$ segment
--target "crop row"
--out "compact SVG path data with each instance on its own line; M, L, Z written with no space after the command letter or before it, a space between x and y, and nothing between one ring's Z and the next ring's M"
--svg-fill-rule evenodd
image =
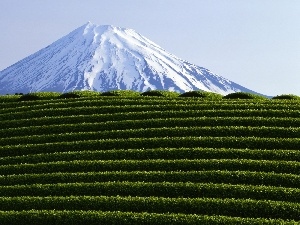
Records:
M164 159L170 160L179 159L241 159L264 160L300 161L300 150L259 150L223 148L218 149L210 148L181 148L176 148L138 149L127 149L105 150L85 150L62 152L34 154L31 152L27 155L0 157L0 165L19 164L30 163L34 164L35 163L61 161L86 160L120 160L124 159L131 160Z
M130 197L82 196L58 197L23 197L4 197L0 198L0 210L6 211L11 210L29 210L33 209L46 210L90 210L113 211L143 212L156 213L180 213L189 214L220 215L238 217L267 218L289 219L298 220L300 219L300 204L296 203L276 201L264 200L236 199L199 198L173 198L151 197Z
M231 103L233 102L227 103L214 101L210 102L176 101L148 101L131 101L133 100L119 101L114 100L108 101L99 101L91 100L89 101L82 101L66 103L65 102L59 103L53 103L37 105L25 106L20 106L8 107L0 108L0 115L11 113L29 113L29 111L36 111L41 110L45 111L52 110L64 110L67 108L74 108L78 109L87 108L91 108L92 111L95 108L104 108L106 111L113 107L117 107L117 109L121 107L128 108L133 108L135 111L137 107L138 108L143 107L147 109L151 106L158 107L158 106L169 107L167 108L173 107L178 110L178 106L184 108L188 106L191 107L200 107L205 110L217 109L220 110L284 110L298 110L300 109L299 105L287 104L251 104Z
M9 145L32 144L37 144L61 142L67 142L88 140L109 139L144 138L167 137L199 137L203 136L210 137L253 137L276 138L300 138L300 128L269 127L197 127L173 127L151 128L116 130L101 131L103 127L99 126L99 131L93 132L85 131L87 132L65 133L54 134L40 135L28 135L5 138L0 138L0 145Z
M264 200L283 201L300 203L300 189L296 188L275 187L269 186L238 185L224 184L200 183L186 183L178 182L174 183L168 182L155 183L137 182L117 182L75 183L43 184L24 185L6 186L2 186L0 190L0 196L10 197L23 196L100 196L134 196L149 197L153 196L160 197L168 197L175 198L179 196L186 198L230 198L247 199Z
M174 160L162 160L159 159L155 160L79 160L67 162L63 161L44 163L30 164L8 165L0 166L0 175L27 174L37 174L59 172L93 172L116 171L194 171L208 170L249 171L269 172L282 173L300 174L300 162L292 161L282 161L260 160L234 159L204 159L190 160L186 159Z
M244 105L248 104L253 105L287 105L294 106L299 105L297 101L282 100L280 101L260 101L247 99L247 100L240 99L238 100L224 100L226 99L218 100L213 100L203 101L203 99L197 98L165 98L149 97L145 98L143 97L137 98L123 97L119 97L116 96L112 97L93 98L63 99L44 100L34 101L9 102L0 103L0 109L10 108L31 107L39 106L52 107L60 107L64 105L69 104L73 107L80 106L88 106L92 103L96 105L106 104L107 103L124 105L131 104L163 104L170 103L168 104L177 103L208 104L214 103L215 104L227 104Z
M166 101L168 100L160 101L155 100L153 101L141 101L129 99L123 99L123 101L121 101L117 99L112 99L108 101L106 100L90 100L86 101L68 102L69 103L64 102L44 104L33 105L29 106L20 106L16 105L15 107L5 107L1 109L0 110L0 115L2 114L14 112L26 112L34 110L57 110L62 109L63 111L66 107L69 108L96 108L94 107L100 108L104 107L105 108L110 108L113 106L119 107L122 106L130 107L131 106L135 108L141 106L139 107L143 107L155 105L155 106L162 105L170 105L168 106L177 105L187 105L187 102L177 101ZM209 104L198 103L199 104L203 104L205 108ZM191 104L195 104L195 102L191 102Z
M114 102L118 102L123 105L129 103L127 104L142 102L158 103L163 102L200 102L198 103L204 102L203 100L194 98L171 98L165 99L167 98L147 97L148 98L142 97L134 97L136 98L126 97L114 96L110 97L106 96L107 97L102 97L96 98L92 97L76 98L58 99L31 101L0 102L0 108L4 109L7 108L24 107L41 106L43 105L47 107L48 105L59 106L65 104L74 104L74 106L78 105L76 104L89 105L89 102L103 102L103 104L111 102L114 104ZM267 101L264 103L270 104L289 104L289 102L294 103L289 101L279 101L276 103L276 101ZM247 102L258 103L254 99ZM243 102L243 100L239 101L235 101L231 100L230 102ZM262 105L264 101L260 101ZM226 99L221 101L226 102Z
M185 104L187 105L133 105L123 105L96 107L69 107L63 108L45 109L31 110L27 112L17 112L11 111L8 113L0 114L0 120L11 120L33 118L46 117L61 116L80 115L103 114L123 113L134 112L140 112L163 111L167 111L194 110L218 110L214 113L219 113L220 116L220 110L228 110L226 111L235 110L251 110L250 112L251 113L256 110L260 111L267 111L272 110L269 112L265 112L264 115L273 116L279 115L284 116L283 112L289 111L290 116L299 117L299 109L293 109L288 108L278 109L273 110L268 108L259 107L252 111L250 106L249 108L245 107L243 109L235 107L223 107L222 109L218 109L213 103L207 107L200 105Z
M93 107L116 106L132 106L134 107L139 105L143 106L156 105L186 105L190 104L193 105L198 104L196 105L201 105L205 108L209 107L212 103L211 101L192 101L176 99L121 99L116 98L112 99L93 99L81 100L68 102L62 101L64 102L48 102L41 104L36 103L34 104L25 105L20 102L19 104L0 105L0 114L8 113L12 111L19 112L24 112L33 110L48 109L53 109L66 108L66 106L79 108L86 107ZM222 105L223 108L225 106L223 105L241 104L244 109L243 103L223 102L213 101L214 106L215 105L217 106ZM278 104L280 109L283 107L288 104ZM275 104L271 104L271 108L273 108ZM266 105L265 103L255 105ZM260 107L258 107L249 107L255 109Z
M122 99L114 98L109 100L105 99L82 99L75 101L65 102L67 101L59 102L48 102L40 104L38 103L32 104L35 102L29 102L30 104L23 104L23 102L19 102L19 104L0 105L3 107L0 110L0 114L7 113L13 111L22 112L34 110L45 109L52 109L65 108L66 106L71 107L96 107L94 106L100 107L107 106L134 105L166 105L166 104L170 105L185 104L188 102L195 104L195 103L207 105L207 102L185 101L173 99Z
M161 104L170 103L170 104L178 102L179 103L185 103L189 102L203 104L201 103L207 104L207 101L203 101L199 99L190 98L186 99L181 98L177 99L152 98L139 98L119 97L113 96L115 97L96 98L92 98L58 99L47 100L31 101L7 102L0 103L0 108L5 110L11 108L23 108L42 107L49 108L62 107L66 105L70 105L74 107L83 106L90 106L91 104L100 106L101 104L105 105L109 104L130 105L136 105L141 103L144 104ZM279 102L272 101L268 101L264 102L262 101L258 104L274 104L278 105L283 104L283 105L288 104L292 104L295 102L287 101L277 101ZM241 101L231 101L227 103L234 104L242 104L246 102ZM249 103L259 103L256 101L246 101ZM226 100L222 100L223 103L226 104Z
M64 142L37 144L17 145L8 146L10 145L0 147L0 157L11 156L17 156L29 154L46 153L62 152L86 150L100 150L123 149L153 148L178 148L182 147L191 148L199 147L208 148L225 148L248 149L264 149L295 150L299 150L300 142L300 138L270 138L248 137L170 137L164 137L160 138L140 138L118 139L90 140L84 141Z
M184 182L205 183L209 182L213 183L254 185L277 186L291 188L299 188L300 184L300 175L269 172L234 171L220 170L210 170L206 171L130 171L132 172L120 171L90 172L64 173L59 172L57 173L27 174L0 176L0 186L15 185L48 184L64 183L87 182L85 183L100 182L118 181L141 182Z
M232 136L247 136L270 137L293 138L300 138L300 127L278 127L274 126L270 127L262 126L257 127L253 126L203 126L203 123L198 126L196 124L192 125L188 120L186 124L182 123L181 125L169 123L170 125L166 127L165 120L160 120L161 124L161 128L157 123L149 123L149 121L141 120L134 121L130 120L129 121L109 122L75 124L69 125L58 125L26 127L11 129L4 129L0 130L0 145L10 144L8 137L12 140L17 138L19 144L26 143L25 139L31 139L35 144L34 140L37 139L47 142L63 141L79 140L95 139L116 138L145 137L181 136L213 136L217 137ZM148 124L149 128L146 128ZM180 121L185 121L181 119Z
M247 218L223 216L209 216L205 215L168 213L162 214L141 212L143 213L123 212L118 211L114 212L107 211L105 212L101 211L65 210L31 210L25 211L0 211L0 220L2 225L47 225L57 225L66 224L70 225L87 224L91 225L108 224L137 225L143 224L152 225L163 225L167 224L178 225L198 225L209 224L222 225L226 224L231 225L235 225L239 224L246 225L295 225L300 224L293 220L272 219L258 218Z
M31 119L20 120L0 121L0 132L5 138L5 133L13 136L26 131L31 134L41 134L37 132L52 133L57 133L64 129L64 132L71 131L79 131L87 126L91 129L97 130L97 126L107 127L107 130L116 129L146 128L165 127L172 127L179 126L177 127L200 126L245 126L288 127L300 127L300 118L253 117L199 117L191 113L191 115L188 114L182 115L182 113L174 114L170 113L170 116L165 115L165 118L154 118L156 117L160 117L160 113L151 114L151 113L143 118L143 114L137 115L134 120L130 114L131 120L127 120L127 115L122 113L115 116L117 118L110 118L114 116L94 115L60 117Z

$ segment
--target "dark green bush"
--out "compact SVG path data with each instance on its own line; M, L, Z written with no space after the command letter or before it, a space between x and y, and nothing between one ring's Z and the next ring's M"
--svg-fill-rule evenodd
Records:
M61 94L62 93L52 92L37 92L33 93L29 93L21 96L18 100L20 101L24 101L39 100L46 100L57 99Z
M179 95L179 97L196 97L206 99L215 100L222 99L223 97L222 95L217 93L209 92L199 90L197 91L191 91L183 93L184 94Z
M59 96L58 98L64 99L69 98L80 98L80 95L76 94L77 93L67 92L69 93L64 93Z
M234 92L236 93L231 93L223 97L225 99L260 99L264 100L262 99L267 99L267 98L257 94L255 94L244 92Z
M117 96L132 97L136 97L140 96L140 93L132 90L115 90L111 91L108 91L101 94L101 96Z
M171 91L159 90L151 90L141 93L141 96L150 96L165 97L178 97L179 95L179 93Z
M285 99L296 100L300 100L300 97L296 95L290 94L281 94L283 95L278 95L272 98L273 99Z
M26 94L24 95L23 95L17 100L22 101L27 101L38 100L42 99L40 97L36 95Z

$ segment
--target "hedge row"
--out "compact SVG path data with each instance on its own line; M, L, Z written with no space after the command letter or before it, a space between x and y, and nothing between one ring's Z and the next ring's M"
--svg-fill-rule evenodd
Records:
M117 98L113 98L105 99L84 99L68 101L58 101L32 102L21 102L13 104L11 103L0 104L0 110L1 114L10 112L10 110L14 109L18 112L43 109L57 109L64 108L67 106L79 108L84 107L105 107L117 105L118 106L133 106L166 105L170 106L183 105L181 106L190 105L194 105L203 106L204 109L210 109L213 105L217 109L280 109L299 109L299 105L298 102L282 101L265 102L245 101L202 101L192 100L186 101L170 99L166 100L162 99L141 99L121 98Z
M219 110L246 110L255 109L260 111L265 110L270 110L274 109L278 110L267 115L271 116L282 115L279 110L295 110L292 115L295 117L299 116L300 104L296 107L290 108L286 107L284 108L278 109L278 107L274 108L266 107L268 108L261 107L257 108L251 108L250 106L242 107L237 107L234 105L230 105L227 107L218 108L213 104L207 106L209 107L205 107L202 105L194 104L179 104L177 105L128 105L120 106L122 105L108 106L104 106L100 107L96 106L84 107L77 107L55 108L51 108L32 110L25 112L11 111L7 113L0 114L0 120L12 120L21 119L32 118L60 116L81 115L102 114L124 113L133 112L140 112L163 111L176 111L185 110L183 111L192 110L218 110L219 116L220 114Z
M300 184L300 175L269 172L234 171L220 170L210 170L206 171L131 171L133 172L119 171L93 172L82 172L72 173L66 172L34 174L22 174L16 175L0 176L0 185L4 186L7 185L18 185L45 184L68 183L84 182L88 183L97 182L121 181L140 182L186 182L205 183L209 182L214 183L256 185L277 186L291 188L299 188Z
M0 175L27 174L37 174L59 172L93 172L116 171L190 171L213 170L246 171L269 172L281 173L300 174L300 162L290 161L251 160L241 159L205 159L189 160L185 159L177 160L156 160L78 160L67 162L62 161L45 163L10 165L6 165L0 166Z
M121 132L127 132L128 137L142 137L143 133L143 130L139 130L140 135L136 136L134 129L139 129L146 128L144 131L148 133L144 136L154 137L151 131L156 132L158 136L165 136L159 132L169 132L171 136L173 131L176 129L182 131L182 136L191 136L192 129L195 133L195 136L199 135L216 136L249 136L272 137L280 137L284 138L291 137L300 137L300 127L290 127L286 127L270 126L255 126L256 119L252 117L253 124L234 126L234 124L224 125L219 126L217 121L221 118L206 118L206 123L210 126L204 128L205 124L201 123L205 118L188 118L183 119L183 118L174 119L176 118L165 119L139 120L140 119L132 120L120 120L105 122L100 122L76 124L63 124L44 126L33 126L25 127L0 129L0 138L14 137L18 137L22 143L22 136L35 135L49 135L86 132L82 136L87 135L94 139L93 132L101 132L101 136L96 137L106 138L113 137L107 132L114 130L112 133ZM220 119L224 121L230 121L234 118L237 120L235 116ZM210 121L215 120L215 125L214 127L207 121ZM194 125L189 122L196 119ZM116 134L115 138L122 138ZM200 122L198 126L196 121ZM274 121L274 118L269 119ZM204 133L201 133L201 128ZM165 129L162 131L159 129ZM174 121L173 123L169 121Z
M208 137L253 137L276 138L300 138L300 128L272 127L225 127L219 126L221 127L172 127L152 128L148 128L120 130L101 131L101 127L95 132L90 132L87 130L83 132L79 132L65 133L61 130L59 134L35 135L30 136L25 134L22 136L18 136L6 138L0 138L0 146L9 145L32 144L37 144L62 142L82 141L86 140L113 139L139 138L172 137L199 137L203 136Z
M300 220L300 204L296 203L276 201L264 200L236 199L199 198L173 198L151 197L127 197L85 196L55 197L24 197L4 197L0 198L0 209L4 211L14 210L19 211L36 209L43 210L91 210L137 212L162 213L178 213L191 214L214 215L218 215L238 217L286 219L291 220Z
M203 101L198 98L169 98L167 99L155 97L146 97L148 98L140 97L133 97L135 98L127 97L114 96L112 97L101 97L97 98L89 97L70 99L64 99L44 100L34 101L12 102L8 102L0 103L0 109L13 108L17 108L40 107L44 106L47 108L51 108L62 107L67 104L73 105L71 107L87 106L91 106L91 102L99 106L103 105L116 104L125 105L148 104L156 105L157 104L176 104L181 103L188 104L186 103L199 104L204 104L204 105L213 103L218 105L222 104L241 105L254 105L276 105L280 106L286 105L295 106L299 104L298 101L281 100L279 101L270 101L244 100L226 100L224 99L220 101L216 100L212 101Z
M93 129L90 131L96 131L100 129L103 130L121 129L146 128L171 127L206 126L250 126L257 127L261 126L270 127L300 127L300 118L293 118L289 117L285 118L269 117L208 117L198 117L192 113L188 114L180 113L171 113L167 117L168 111L163 118L154 118L157 117L162 117L160 112L147 115L143 118L143 113L139 114L135 114L135 119L133 119L133 115L127 115L122 113L114 115L89 115L61 117L50 117L34 119L0 121L0 133L5 137L5 133L9 134L13 136L28 132L31 134L52 133L60 133L60 130L64 130L64 132L80 131L83 129ZM127 120L128 116L132 118ZM111 118L115 115L115 119Z
M127 225L138 225L142 224L153 225L163 225L167 224L178 225L210 225L208 224L222 225L226 224L231 225L295 225L300 223L293 220L270 219L260 218L246 218L222 216L213 216L190 214L177 214L167 213L163 214L153 213L148 213L144 212L142 213L124 212L96 211L88 210L90 211L71 210L73 211L65 210L25 210L21 211L0 211L0 220L2 225L29 225L27 224L36 225L60 225L64 224L73 225L83 224L96 225L103 224L120 225L118 224Z
M164 159L172 160L175 159L241 159L264 160L300 161L300 150L259 150L223 148L218 149L210 148L181 148L176 148L138 149L99 150L82 150L74 151L49 153L45 152L38 154L33 154L30 151L29 155L14 156L0 157L0 165L32 163L36 163L60 161L87 160L120 160L124 159L131 160Z
M38 102L34 104L29 104L30 102L26 102L27 104L20 103L18 104L0 104L0 114L7 113L12 111L19 112L24 112L33 110L46 109L54 109L65 108L66 106L73 107L93 107L98 106L96 107L112 106L116 105L117 106L124 105L128 106L133 105L133 106L140 105L172 105L185 104L189 103L194 104L207 105L209 102L189 101L183 101L179 99L178 100L174 99L142 99L120 98L112 98L108 99L81 99L77 101L62 101L56 102L58 101L44 102ZM214 102L218 105L220 103Z
M163 137L161 138L140 138L118 139L90 140L85 141L67 142L22 145L6 146L0 147L0 152L1 156L15 156L28 154L61 152L85 150L125 149L150 148L171 147L198 147L221 148L231 148L254 149L265 149L298 150L300 141L300 138L270 138L248 137L171 137Z
M265 200L282 201L300 203L300 189L296 188L275 187L267 186L239 185L223 184L201 183L163 182L159 183L133 182L117 182L75 183L43 184L24 185L6 186L2 186L0 190L0 196L10 197L23 196L100 196L132 196L149 197L153 196L160 197L168 197L175 198L179 197L190 198L229 198L246 199Z
M65 142L54 143L34 144L3 146L0 147L0 157L11 156L17 156L29 154L62 152L88 150L100 150L123 149L153 148L178 148L182 147L193 148L197 147L210 148L225 148L248 149L264 149L295 150L299 150L300 142L300 138L270 138L248 137L164 137L160 138L140 138L118 139L90 140L85 141Z

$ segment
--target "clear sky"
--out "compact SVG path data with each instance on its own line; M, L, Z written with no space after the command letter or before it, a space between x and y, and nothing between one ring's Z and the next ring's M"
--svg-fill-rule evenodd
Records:
M175 55L192 63L206 68L217 74L255 91L268 95L274 95L290 93L300 95L300 0L168 0L15 0L0 0L0 71L23 58L50 44L88 21L101 25L108 24L121 27L132 28Z

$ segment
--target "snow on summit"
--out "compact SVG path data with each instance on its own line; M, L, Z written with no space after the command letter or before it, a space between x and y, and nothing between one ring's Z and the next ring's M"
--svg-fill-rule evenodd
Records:
M183 92L194 90L199 90L210 91L225 94L241 91L250 92L254 92L226 79L217 75L202 67L197 66L175 56L140 34L133 30L107 25L98 25L88 22L50 45L25 58L0 72L0 94L11 94L19 92L26 93L30 92L45 91L67 92L74 90L89 90L104 91L120 89L123 90L127 89L143 92L151 89L168 90Z

